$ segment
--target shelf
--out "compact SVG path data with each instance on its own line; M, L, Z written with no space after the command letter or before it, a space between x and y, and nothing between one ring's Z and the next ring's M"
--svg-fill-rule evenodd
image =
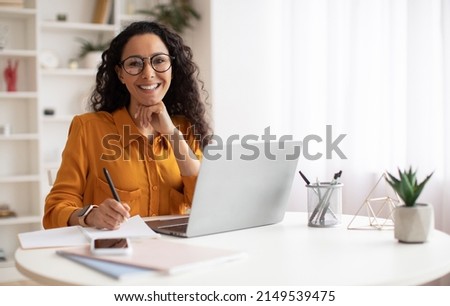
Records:
M39 139L39 135L34 133L13 133L9 135L0 135L0 141L14 141L33 140L37 140Z
M23 18L25 19L35 17L37 13L36 9L26 8L0 8L0 15L1 17L14 18Z
M33 57L37 57L37 52L36 50L32 50L14 49L2 49L4 50L0 50L0 56L17 57L28 57L32 58Z
M139 20L144 20L153 21L155 18L150 15L142 14L123 14L121 15L120 16L120 22L123 23L128 23Z
M34 224L42 223L41 222L43 217L39 216L20 216L18 217L17 217L0 218L0 226L11 225Z
M73 69L68 69L61 68L57 69L42 69L41 71L43 76L95 76L98 70L94 69L85 69L81 68Z
M75 115L60 115L58 116L44 116L43 118L43 122L46 123L70 123Z
M0 92L0 99L36 99L38 95L37 92L21 92L17 91L19 92Z
M0 177L0 183L20 183L35 182L39 182L40 180L40 176L38 175L13 175L9 176L6 176Z
M44 21L41 24L41 28L48 30L74 30L97 31L110 32L114 33L116 29L114 25L108 24L81 23L71 22Z

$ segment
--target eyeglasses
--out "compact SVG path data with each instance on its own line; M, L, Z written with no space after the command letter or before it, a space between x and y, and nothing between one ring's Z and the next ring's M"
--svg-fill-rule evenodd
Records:
M144 61L148 59L152 68L157 72L161 73L165 72L171 68L172 62L175 58L169 55L163 53L159 53L149 57L130 56L118 64L127 72L127 73L134 76L139 74L143 71L144 67Z

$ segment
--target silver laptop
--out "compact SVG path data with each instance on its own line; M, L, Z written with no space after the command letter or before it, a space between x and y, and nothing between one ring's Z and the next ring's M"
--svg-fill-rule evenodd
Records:
M228 145L210 145L205 148L191 209L189 216L175 219L147 221L148 226L159 233L184 237L192 237L237 230L272 224L282 221L285 213L300 153L301 142L295 141L286 141L282 142L267 142L249 143L245 142Z

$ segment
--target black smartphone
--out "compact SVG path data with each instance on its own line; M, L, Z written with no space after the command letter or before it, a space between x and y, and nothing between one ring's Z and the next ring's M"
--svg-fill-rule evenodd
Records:
M91 243L91 252L96 255L126 255L131 253L131 245L129 239L121 237L122 238L101 238L93 239Z

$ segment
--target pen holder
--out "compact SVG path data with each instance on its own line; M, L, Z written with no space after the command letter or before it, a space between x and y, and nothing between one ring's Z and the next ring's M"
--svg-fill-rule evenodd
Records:
M307 193L308 201L307 199L308 211L308 226L315 227L331 227L339 225L341 223L342 207L342 190L343 184L339 183L321 183L319 184L314 184L306 185L307 189Z

